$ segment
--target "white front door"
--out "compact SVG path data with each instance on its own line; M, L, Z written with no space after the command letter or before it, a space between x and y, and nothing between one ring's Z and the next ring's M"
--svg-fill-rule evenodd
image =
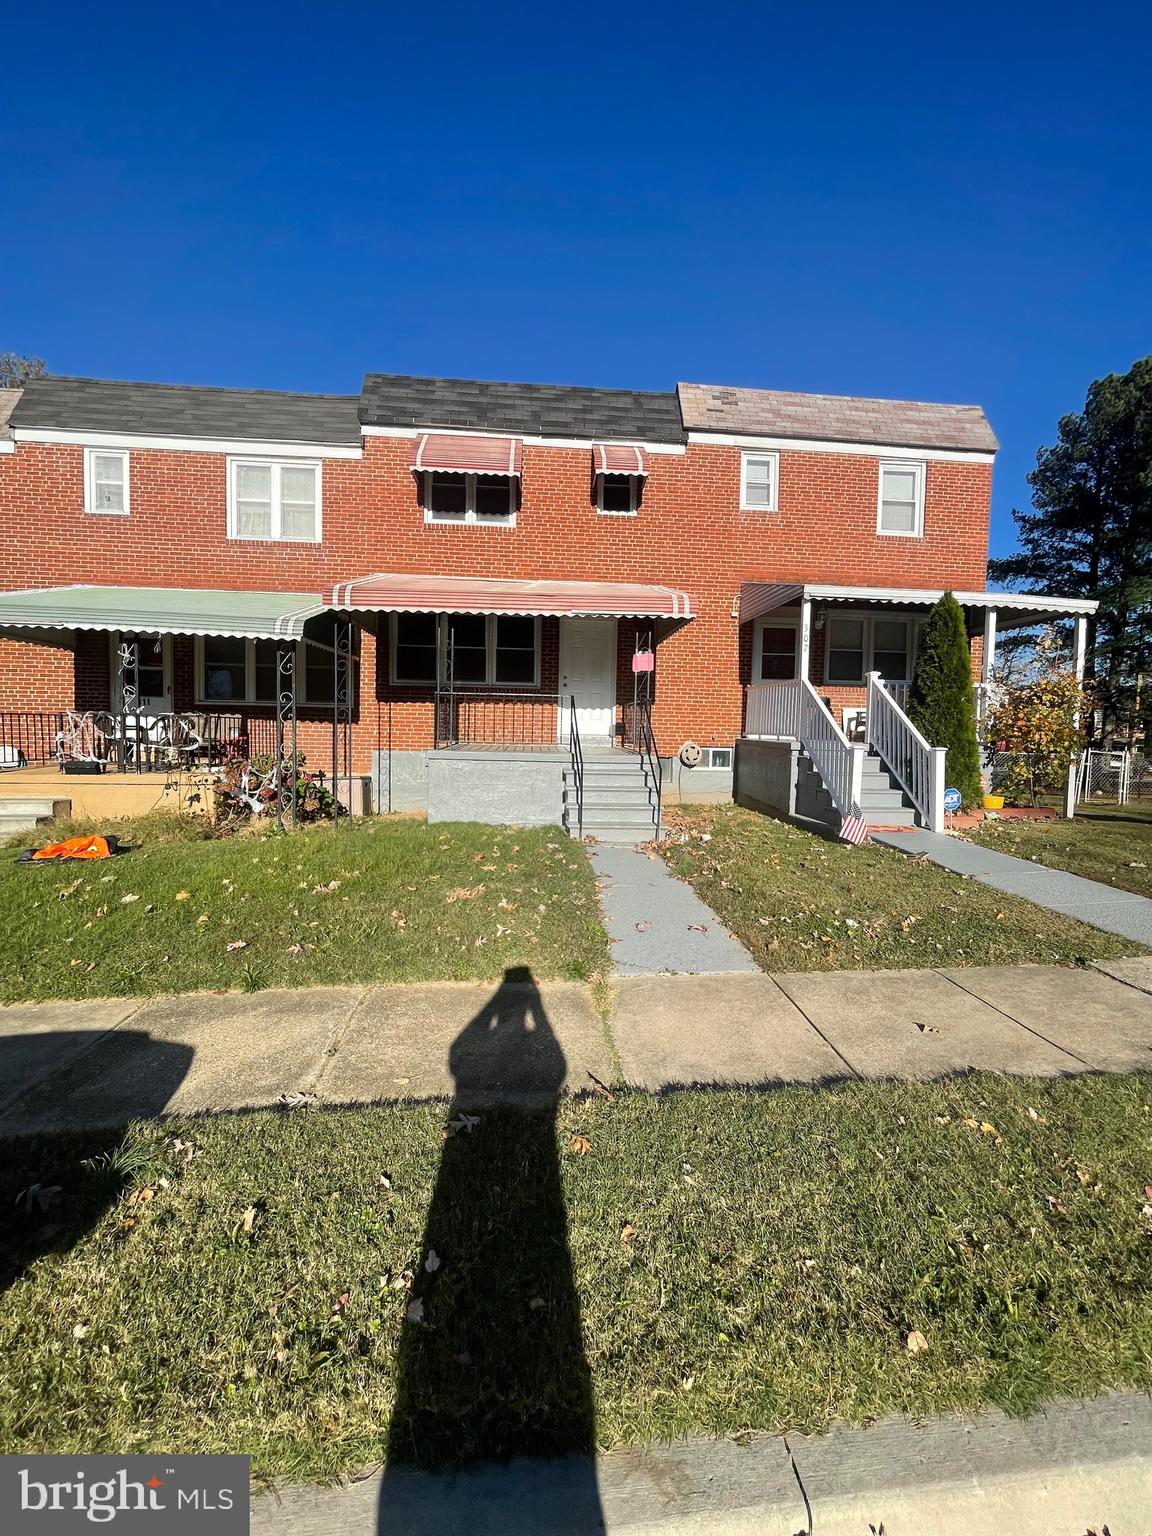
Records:
M614 734L616 694L616 619L566 618L561 620L559 656L561 703L560 716L561 740L567 740L569 732L570 697L575 695L577 724L582 742L612 741Z

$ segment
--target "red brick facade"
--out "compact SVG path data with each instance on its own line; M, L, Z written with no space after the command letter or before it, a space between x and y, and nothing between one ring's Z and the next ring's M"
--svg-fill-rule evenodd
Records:
M692 441L680 453L654 453L637 516L605 516L595 508L589 449L525 445L521 501L515 527L426 525L419 483L411 470L412 438L367 435L362 459L323 459L322 542L314 544L230 540L226 535L226 453L131 449L131 512L126 516L85 514L81 446L17 441L13 453L0 454L0 589L82 582L309 592L374 571L649 582L685 589L694 597L699 616L660 645L656 667L654 720L662 750L672 751L685 739L729 745L738 733L751 653L750 626L741 630L734 612L742 582L805 580L857 585L981 589L985 582L991 464L922 455L927 464L923 538L880 536L876 530L880 452L780 451L778 512L740 511L740 448ZM108 639L83 638L76 653L0 640L0 709L46 709L73 704L108 707ZM356 768L365 769L373 747L418 748L431 744L430 691L389 687L385 618L379 638L363 634L360 696L354 733ZM174 641L174 708L193 704L192 641ZM620 621L619 700L631 699L632 621ZM556 622L544 621L541 689L556 689ZM302 712L304 744L331 740L324 712Z

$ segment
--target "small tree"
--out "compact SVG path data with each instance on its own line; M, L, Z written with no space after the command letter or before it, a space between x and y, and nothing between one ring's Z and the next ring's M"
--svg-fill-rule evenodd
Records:
M987 734L998 750L1016 755L998 787L1009 799L1035 804L1039 796L1059 794L1065 786L1069 770L1082 745L1082 732L1073 719L1086 708L1085 693L1072 671L1055 670L1016 682L1002 684L987 720Z
M977 739L969 642L961 609L951 592L946 592L930 611L922 630L908 706L909 717L932 745L947 748L946 777L949 785L959 789L965 806L978 806L982 796L979 747Z

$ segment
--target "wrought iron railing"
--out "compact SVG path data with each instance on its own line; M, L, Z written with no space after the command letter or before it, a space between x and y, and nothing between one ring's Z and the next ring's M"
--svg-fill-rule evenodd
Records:
M866 736L868 746L874 750L892 775L898 780L927 827L934 831L942 831L944 823L943 797L945 786L945 749L931 745L897 703L877 671L868 676Z
M651 703L647 700L641 699L636 703L634 715L634 749L638 752L651 780L655 795L654 818L656 839L660 838L662 810L662 766L651 722Z
M562 705L566 701L562 694L506 690L445 688L437 690L434 703L434 747L564 745L570 730Z
M211 764L230 758L275 754L278 728L272 714L247 711L192 711L158 714L138 709L130 711L0 711L0 769L49 765L87 764L104 771L142 772L188 762Z
M571 694L569 698L568 718L569 722L569 741L572 769L573 785L576 798L577 833L579 841L583 839L584 762L578 722L575 694Z

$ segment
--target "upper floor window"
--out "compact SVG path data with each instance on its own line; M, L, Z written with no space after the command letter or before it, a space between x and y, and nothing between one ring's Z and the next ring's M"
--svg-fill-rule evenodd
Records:
M906 536L921 536L923 532L925 467L923 463L900 461L880 462L879 471L879 501L877 529L879 533Z
M742 456L741 487L741 506L742 510L777 511L779 456L776 452L745 452Z
M616 515L635 515L643 482L641 476L629 474L601 473L596 476L597 484L597 508L602 513Z
M425 472L424 505L426 522L463 524L472 523L511 526L515 523L517 482L516 476L479 473L462 473L430 470Z
M91 513L124 515L129 513L129 456L126 450L107 450L90 448L85 450L85 511Z
M314 462L231 459L229 463L228 534L232 538L264 540L319 542L321 524L320 465Z

